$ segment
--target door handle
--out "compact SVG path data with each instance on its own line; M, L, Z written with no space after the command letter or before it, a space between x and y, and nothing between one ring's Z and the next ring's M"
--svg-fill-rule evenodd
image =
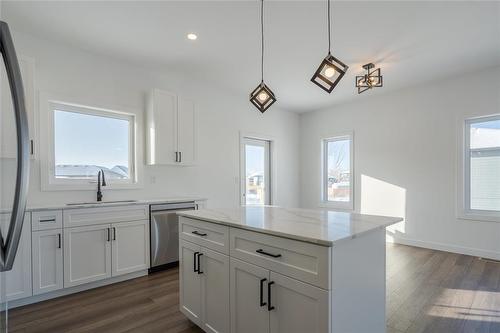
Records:
M116 240L116 229L117 228L113 227L113 240Z
M260 254L261 254L275 258L278 258L282 256L281 254L272 254L267 252L262 249L259 249L255 251Z
M198 271L197 270L198 274L203 274L203 271L201 271L200 258L203 254L204 253L199 253L197 257Z
M179 152L179 162L182 162L182 152Z
M193 270L194 272L198 272L197 265L197 255L200 253L198 252L194 252L193 263L193 267L194 265Z
M201 233L195 230L196 231L192 231L192 235L193 234L204 237L204 236L208 236L207 235L206 233Z
M263 296L264 298L263 291L263 286L265 281L268 281L266 280L268 279L264 278L260 280L260 306L264 306L268 304L265 301L264 303Z
M61 239L61 233L58 233L58 248L61 249L61 244L62 246L61 242L62 244Z
M107 228L107 241L110 242L111 240L111 234L110 236L111 232L110 228Z
M178 156L178 152L176 150L175 155L175 162L179 162Z
M275 307L271 305L271 286L275 283L274 281L270 281L268 284L268 301L267 303L268 311L274 310L275 308Z
M13 205L7 237L0 237L0 272L11 270L13 265L20 240L24 221L24 215L26 206L29 177L30 149L29 130L25 104L24 90L18 61L7 22L0 21L0 50L4 61L12 97L16 125L17 137L17 168L16 181Z

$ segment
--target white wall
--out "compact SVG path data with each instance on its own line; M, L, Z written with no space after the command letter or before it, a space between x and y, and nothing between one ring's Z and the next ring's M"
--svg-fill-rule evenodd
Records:
M301 146L301 206L306 207L317 207L320 193L320 139L353 130L354 132L355 210L365 213L403 216L406 220L388 235L398 242L500 259L500 223L465 220L457 218L458 149L460 124L465 117L500 113L500 67L477 73L469 73L448 80L370 97L361 98L357 101L336 106L331 109L302 114L300 124Z
M146 95L153 87L175 92L195 101L199 119L198 148L198 165L194 167L144 166L144 188L136 190L104 190L104 200L154 198L188 195L206 197L212 207L234 206L239 202L239 130L274 136L279 157L277 168L277 187L276 204L286 206L297 206L299 201L298 143L299 116L273 107L263 115L250 104L247 96L225 96L222 87L211 87L210 81L204 78L185 77L165 72L161 67L154 71L137 67L108 58L87 53L83 51L36 38L26 34L14 33L14 40L18 54L36 58L36 89L73 97L81 103L114 108L122 106L127 109L136 110L139 120L143 119L146 102ZM41 192L39 161L34 161L31 170L29 205L49 204L95 200L95 191L59 191ZM4 160L4 165L14 164ZM143 136L143 127L138 135Z

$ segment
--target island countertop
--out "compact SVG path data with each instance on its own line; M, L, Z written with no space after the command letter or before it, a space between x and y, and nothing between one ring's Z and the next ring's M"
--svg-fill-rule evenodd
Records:
M195 211L184 211L178 212L179 216L226 225L230 226L264 233L326 246L332 246L338 242L354 238L373 231L381 229L404 220L399 217L378 216L321 209L316 210L292 208L285 208L273 206L244 206L239 208L217 209L203 209Z

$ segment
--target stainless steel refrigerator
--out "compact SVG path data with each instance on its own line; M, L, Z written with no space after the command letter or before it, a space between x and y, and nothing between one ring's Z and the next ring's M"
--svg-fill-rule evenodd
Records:
M6 22L0 21L0 50L3 60L1 75L0 114L0 202L1 214L8 216L6 223L1 226L0 233L0 333L8 332L9 305L6 295L10 283L16 282L9 278L9 272L12 268L15 261L22 230L27 198L29 174L30 152L29 130L26 110L24 93L19 64L9 28ZM6 155L3 151L7 146L13 154Z

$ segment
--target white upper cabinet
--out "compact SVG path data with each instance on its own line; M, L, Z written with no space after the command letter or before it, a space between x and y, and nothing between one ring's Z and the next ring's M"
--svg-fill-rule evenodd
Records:
M11 94L9 83L4 65L2 65L0 74L1 78L1 84L0 137L0 158L17 158L17 149L16 134L15 119ZM25 96L25 102L29 127L29 132L31 147L31 156L34 157L35 149L35 123L34 102L35 98L34 87L34 75L35 63L34 59L22 56L18 57Z
M193 165L196 160L196 115L193 101L183 99L172 93L154 88L149 97L147 112L147 164L152 165Z

